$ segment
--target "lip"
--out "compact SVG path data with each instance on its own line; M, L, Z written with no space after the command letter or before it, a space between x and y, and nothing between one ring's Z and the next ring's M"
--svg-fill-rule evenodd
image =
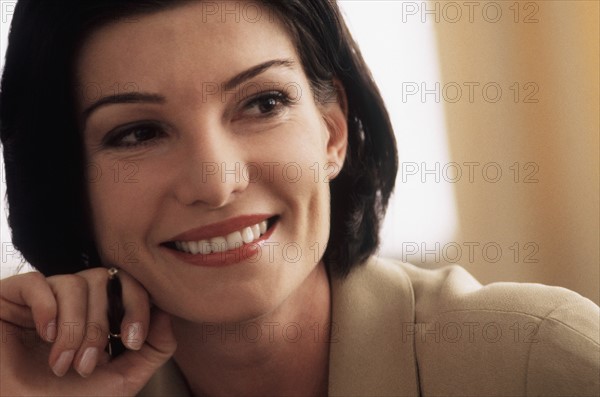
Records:
M265 243L270 237L278 224L278 217L271 222L269 222L269 226L266 232L259 239L232 250L207 254L193 254L176 250L163 244L160 248L167 251L169 254L182 261L195 266L214 267L219 267L231 265L247 260L252 260L252 258L260 258L262 255L262 250ZM184 237L191 233L204 232L205 228L200 228L177 236L176 238ZM240 218L249 219L251 223L247 225L245 223L240 228L253 225L254 216ZM224 223L228 226L230 221L227 221L216 224L207 226L208 227L218 226L220 229ZM262 216L258 222L266 219ZM232 231L240 230L234 228ZM178 241L187 241L185 240L175 240ZM193 234L194 238L197 234ZM238 217L233 220L238 220Z
M182 241L198 241L215 237L224 236L247 227L252 226L275 216L275 214L255 214L251 215L246 215L228 219L220 222L207 225L184 232L170 239L169 242Z

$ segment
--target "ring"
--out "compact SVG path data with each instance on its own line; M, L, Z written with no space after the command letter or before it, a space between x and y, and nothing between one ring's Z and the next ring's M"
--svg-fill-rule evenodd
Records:
M119 270L117 268L113 267L112 267L108 269L108 271L109 279L113 279L117 277Z

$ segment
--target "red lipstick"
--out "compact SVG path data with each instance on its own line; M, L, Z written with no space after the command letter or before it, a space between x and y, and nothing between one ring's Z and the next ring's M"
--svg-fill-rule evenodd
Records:
M165 250L178 259L182 261L196 266L215 267L226 266L245 261L253 262L258 260L264 255L268 255L264 243L270 238L276 227L278 218L270 215L251 215L238 217L221 222L190 230L176 236L168 243L162 245L161 248ZM225 235L256 224L268 219L267 231L256 240L250 243L241 246L237 248L221 252L215 252L208 254L192 254L187 252L183 252L174 248L174 241L197 241Z
M255 215L246 215L233 218L220 222L189 230L174 237L169 241L198 241L220 236L225 236L231 233L256 224L273 217L273 215L265 214L257 214Z

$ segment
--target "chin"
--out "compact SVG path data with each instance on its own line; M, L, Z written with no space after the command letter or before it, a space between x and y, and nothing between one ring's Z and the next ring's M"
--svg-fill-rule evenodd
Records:
M269 288L267 293L267 289L263 286L253 288L249 286L247 290L239 286L236 290L226 294L220 293L216 296L211 297L196 290L186 294L178 292L174 301L169 302L159 298L155 300L157 305L163 310L184 321L196 323L240 323L257 321L276 310L285 300L291 292L280 288Z

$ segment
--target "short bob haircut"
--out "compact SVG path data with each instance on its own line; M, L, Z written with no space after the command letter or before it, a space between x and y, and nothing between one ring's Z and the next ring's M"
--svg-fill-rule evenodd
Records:
M92 233L90 210L86 186L86 161L75 112L74 59L92 30L122 18L126 21L143 14L159 12L190 0L20 0L14 10L0 92L0 135L4 151L9 217L13 243L29 263L46 276L78 272L86 268L101 265ZM358 48L341 17L337 4L331 0L291 0L279 1L261 0L270 12L281 20L296 48L316 99L333 86L334 77L341 83L347 96L349 140L348 153L342 171L331 184L331 231L324 258L329 274L343 277L377 250L379 242L379 229L394 187L398 164L395 138L384 103Z

